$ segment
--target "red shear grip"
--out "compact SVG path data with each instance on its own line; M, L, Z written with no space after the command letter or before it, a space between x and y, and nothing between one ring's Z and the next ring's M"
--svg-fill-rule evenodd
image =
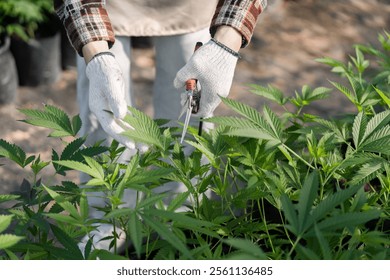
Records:
M196 86L196 80L194 79L190 79L186 81L186 89L187 91L191 91L195 90Z

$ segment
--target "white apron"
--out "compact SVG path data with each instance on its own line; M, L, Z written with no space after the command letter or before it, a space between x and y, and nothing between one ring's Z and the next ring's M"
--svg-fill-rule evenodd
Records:
M111 22L113 26L116 36L153 36L176 35L198 31L209 26L217 4L218 0L107 0L107 8Z

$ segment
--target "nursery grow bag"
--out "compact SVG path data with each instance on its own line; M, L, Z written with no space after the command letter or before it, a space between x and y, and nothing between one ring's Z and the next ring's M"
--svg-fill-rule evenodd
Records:
M60 31L54 34L56 35L32 39L26 42L22 40L15 38L12 39L11 50L15 58L19 79L19 85L26 86L36 86L46 84L51 84L57 80L61 72L61 62Z
M18 83L18 79L16 67L14 58L9 48L10 44L10 38L4 35L0 37L0 105L8 104L12 103L15 99L17 91Z

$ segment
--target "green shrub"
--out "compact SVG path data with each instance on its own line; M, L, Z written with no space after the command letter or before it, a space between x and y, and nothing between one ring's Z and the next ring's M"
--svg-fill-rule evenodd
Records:
M185 142L194 148L190 155L185 155L183 147L179 144L180 128L163 126L167 122L152 119L134 108L129 108L131 113L124 120L136 130L127 130L124 135L150 146L145 154L136 154L125 164L117 160L124 150L115 142L107 147L97 143L92 146L85 146L85 138L78 138L77 133L81 124L77 115L71 119L60 109L47 105L41 110L23 110L27 123L51 129L50 137L74 137L61 152L53 150L52 160L48 162L41 161L39 156L27 156L22 149L3 140L0 141L0 154L24 168L31 168L34 180L24 184L24 191L16 195L0 195L0 201L15 201L14 207L2 210L4 219L16 221L10 234L21 237L18 243L3 249L2 257L14 259L126 259L130 258L151 259L388 259L389 238L390 142L390 37L387 33L379 36L383 51L370 46L355 46L356 56L346 63L329 58L317 60L330 66L345 79L346 85L332 82L333 86L350 100L356 107L356 114L344 114L335 120L304 113L306 107L333 94L333 89L304 87L291 98L272 86L251 85L251 92L275 102L286 110L278 115L265 105L261 113L248 105L226 98L221 99L225 105L237 112L239 116L219 116L204 120L218 125L216 129L199 136L195 128L190 128L193 137ZM111 242L113 252L95 249L88 243L85 252L80 252L76 243L84 236L89 234L97 222L110 223L124 232L129 246L122 255L116 251L116 234L107 237ZM72 169L91 175L86 188L81 188L72 182L64 181L58 186L48 185L39 173L51 164L59 177ZM89 209L86 197L90 191L102 191L110 202L103 209L105 216L98 220L89 218ZM188 190L177 195L167 206L162 202L168 193L156 194L153 189L168 182L182 182ZM124 189L136 189L139 198L135 208L120 207ZM371 68L367 56L377 59L376 66ZM177 211L183 205L188 206L188 211Z
M26 41L30 38L34 38L40 25L50 20L54 14L53 4L51 0L2 0L0 3L0 34L6 34L9 36L16 36Z

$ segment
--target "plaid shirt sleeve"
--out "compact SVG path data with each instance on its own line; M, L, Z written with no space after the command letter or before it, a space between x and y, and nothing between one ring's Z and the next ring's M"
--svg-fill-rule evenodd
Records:
M115 40L113 30L105 6L105 0L54 0L54 6L57 14L66 29L69 40L77 52L82 56L82 47L86 44L93 41L103 40L107 41L110 47L112 46Z
M212 36L214 35L218 26L225 25L233 27L241 33L243 38L241 47L247 46L253 34L255 26L257 22L258 17L267 6L267 0L219 0L214 16L211 23L210 32Z

